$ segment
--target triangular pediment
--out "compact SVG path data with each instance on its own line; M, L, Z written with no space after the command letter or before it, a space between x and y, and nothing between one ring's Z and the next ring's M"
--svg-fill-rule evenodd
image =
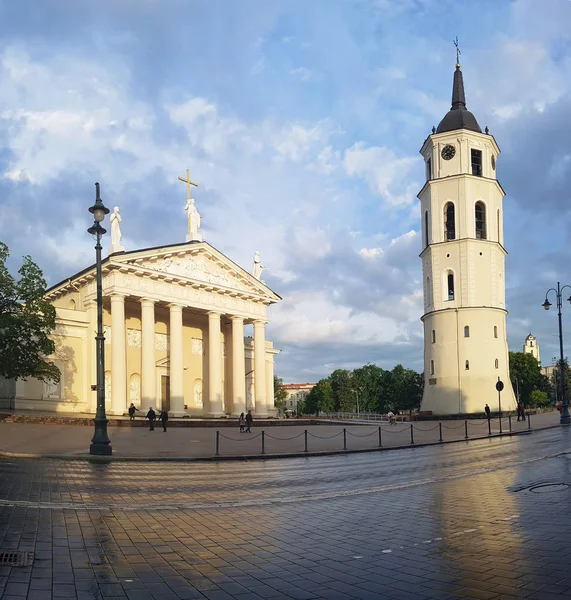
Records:
M204 242L112 255L110 261L112 265L128 267L132 270L139 271L141 275L173 278L179 280L187 280L190 284L195 283L264 297L271 302L277 302L280 298L261 281L254 277L207 243Z

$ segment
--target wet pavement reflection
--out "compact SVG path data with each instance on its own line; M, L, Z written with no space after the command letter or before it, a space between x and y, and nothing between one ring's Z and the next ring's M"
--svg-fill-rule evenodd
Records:
M214 463L96 463L50 460L0 460L0 552L35 552L32 567L0 566L0 589L3 599L92 598L166 599L285 598L309 599L316 598L532 598L571 597L571 578L567 567L571 550L569 519L566 514L571 498L570 429L552 429L514 438L483 440L451 445L357 455Z

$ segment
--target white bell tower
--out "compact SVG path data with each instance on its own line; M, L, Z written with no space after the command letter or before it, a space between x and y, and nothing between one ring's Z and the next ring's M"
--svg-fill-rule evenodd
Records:
M498 378L503 381L502 410L515 409L516 403L509 377L508 349L506 335L505 282L505 257L507 253L503 246L503 190L496 177L496 160L500 151L493 136L482 132L473 114L466 109L462 72L457 62L453 84L452 107L420 149L425 161L427 181L420 192L423 249L421 253L424 287L424 362L425 382L422 409L437 415L460 414L483 412L487 402L492 411L498 410L498 394L495 387Z

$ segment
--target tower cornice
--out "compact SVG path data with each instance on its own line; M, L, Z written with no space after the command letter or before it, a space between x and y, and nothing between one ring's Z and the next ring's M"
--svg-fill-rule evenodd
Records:
M492 134L480 133L465 129L457 129L459 130L448 131L440 133L435 133L428 136L425 140L419 152L420 154L424 155L429 148L433 148L437 143L445 141L451 138L457 139L459 137L471 137L482 140L491 141L494 149L498 155L502 152L494 137Z
M457 174L451 175L444 177L427 180L417 195L417 198L420 199L427 187L438 182L451 181L461 178L467 178L476 180L481 181L485 181L493 183L499 190L501 192L502 196L506 195L505 191L497 179L482 177L484 176L477 176L466 173L461 173Z

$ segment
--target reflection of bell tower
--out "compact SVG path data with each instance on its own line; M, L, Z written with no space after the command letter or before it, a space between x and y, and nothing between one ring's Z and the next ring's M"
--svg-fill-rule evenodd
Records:
M531 354L540 363L540 357L539 346L535 337L530 333L526 338L522 352Z
M466 109L462 71L457 62L453 83L452 107L425 141L420 151L425 161L427 181L420 192L423 250L421 254L424 286L424 356L425 384L422 409L437 414L449 414L483 412L486 402L493 408L497 402L496 383L499 377L506 385L501 399L504 409L515 407L515 398L509 380L508 350L506 336L506 322L504 268L506 252L503 246L503 190L496 178L496 160L500 151L493 136L482 132L473 114Z

